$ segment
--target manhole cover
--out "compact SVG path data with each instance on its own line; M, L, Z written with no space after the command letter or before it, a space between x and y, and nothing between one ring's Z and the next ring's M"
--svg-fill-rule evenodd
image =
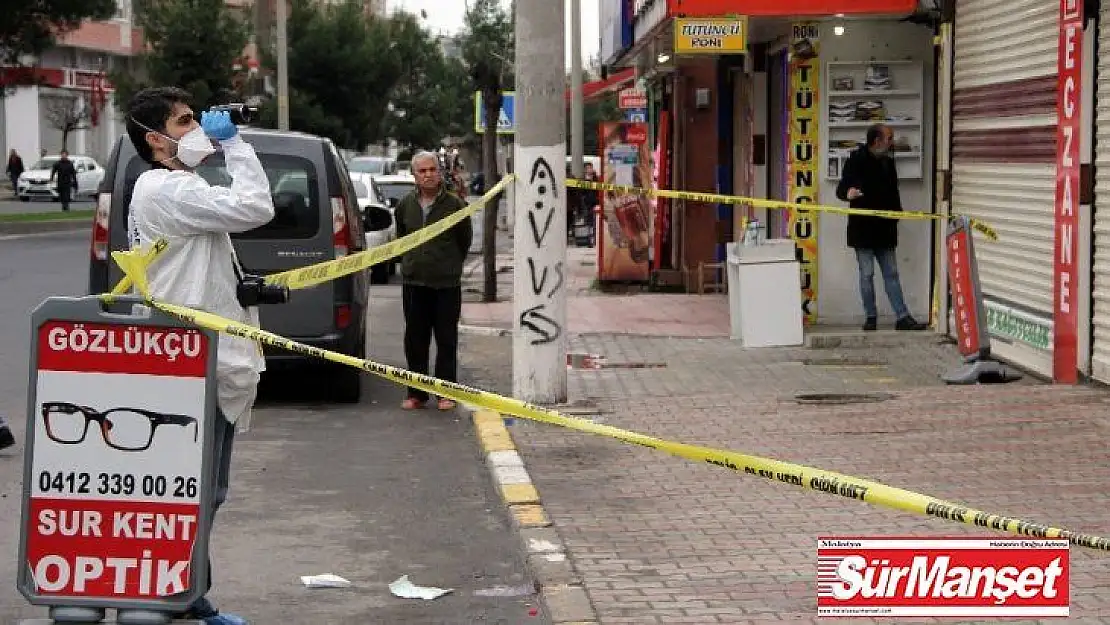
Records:
M799 394L794 396L795 401L802 404L840 404L863 403L872 403L884 401L894 398L894 394L884 393L811 393L807 394Z

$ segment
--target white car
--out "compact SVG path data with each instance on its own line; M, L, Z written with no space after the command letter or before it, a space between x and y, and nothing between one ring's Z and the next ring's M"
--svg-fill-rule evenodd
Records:
M356 193L357 201L365 223L364 227L367 249L386 244L396 238L396 228L393 216L393 208L386 199L370 174L355 172L350 172L351 181ZM398 259L394 259L389 262L371 266L371 283L387 283L390 275L394 275ZM389 215L390 221L388 228L380 228L380 212L376 219L371 211L383 211Z
M50 155L44 157L21 174L17 182L17 194L21 201L28 201L32 198L46 198L55 201L60 201L57 189L57 180L50 181L53 166L60 160L60 155ZM104 169L91 157L79 155L70 155L77 173L78 187L73 194L74 201L83 196L96 197L97 189L105 175Z
M387 201L391 211L400 200L410 193L416 190L416 180L411 174L394 174L392 175L374 175L373 178L381 193Z

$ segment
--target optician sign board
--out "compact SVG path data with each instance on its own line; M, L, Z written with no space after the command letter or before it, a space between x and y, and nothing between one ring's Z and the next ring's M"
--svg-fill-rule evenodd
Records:
M18 585L28 602L64 611L105 608L180 611L200 595L206 586L212 466L210 447L213 419L220 418L215 387L216 336L141 305L125 315L106 312L97 297L50 297L32 313L32 341Z

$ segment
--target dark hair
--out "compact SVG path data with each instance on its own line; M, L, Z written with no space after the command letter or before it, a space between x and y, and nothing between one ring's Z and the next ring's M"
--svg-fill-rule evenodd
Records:
M148 131L163 132L176 104L187 103L191 100L191 94L177 87L157 87L144 89L135 95L129 103L126 122L127 133L140 157L145 161L153 165L153 150L145 138Z
M887 126L881 123L876 123L869 127L866 134L866 143L867 147L873 146L878 139L882 137Z

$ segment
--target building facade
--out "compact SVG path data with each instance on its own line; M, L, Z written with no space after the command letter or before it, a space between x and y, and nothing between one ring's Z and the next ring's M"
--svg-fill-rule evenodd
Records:
M113 88L106 78L107 71L128 67L142 44L141 33L133 24L130 0L120 0L118 12L110 21L88 22L61 38L56 46L43 55L36 72L41 84L29 87L22 87L0 101L0 142L6 153L13 148L21 153L28 168L35 163L41 153L56 154L63 148L63 134L70 153L90 156L102 162L106 159L116 138L122 130L121 120L112 98Z
M1033 374L1064 384L1088 379L1110 384L1110 4L1097 0L859 0L851 2L832 0L603 0L602 58L613 69L631 66L651 97L653 131L669 116L674 165L660 187L838 206L834 191L847 151L860 143L865 127L879 120L893 127L904 208L947 215L967 215L991 226L998 239L975 232L978 271L993 355ZM766 211L754 207L672 202L669 254L656 263L657 270L684 273L699 262L720 260L741 219L756 218L767 225L769 237L794 237L803 271L802 303L812 322L838 324L860 321L855 264L844 242L845 218L818 211ZM931 319L937 332L956 336L947 272L945 219L900 221L898 258L907 302L916 318ZM742 47L709 54L683 54L681 28L693 17L722 29L740 17L746 29Z

